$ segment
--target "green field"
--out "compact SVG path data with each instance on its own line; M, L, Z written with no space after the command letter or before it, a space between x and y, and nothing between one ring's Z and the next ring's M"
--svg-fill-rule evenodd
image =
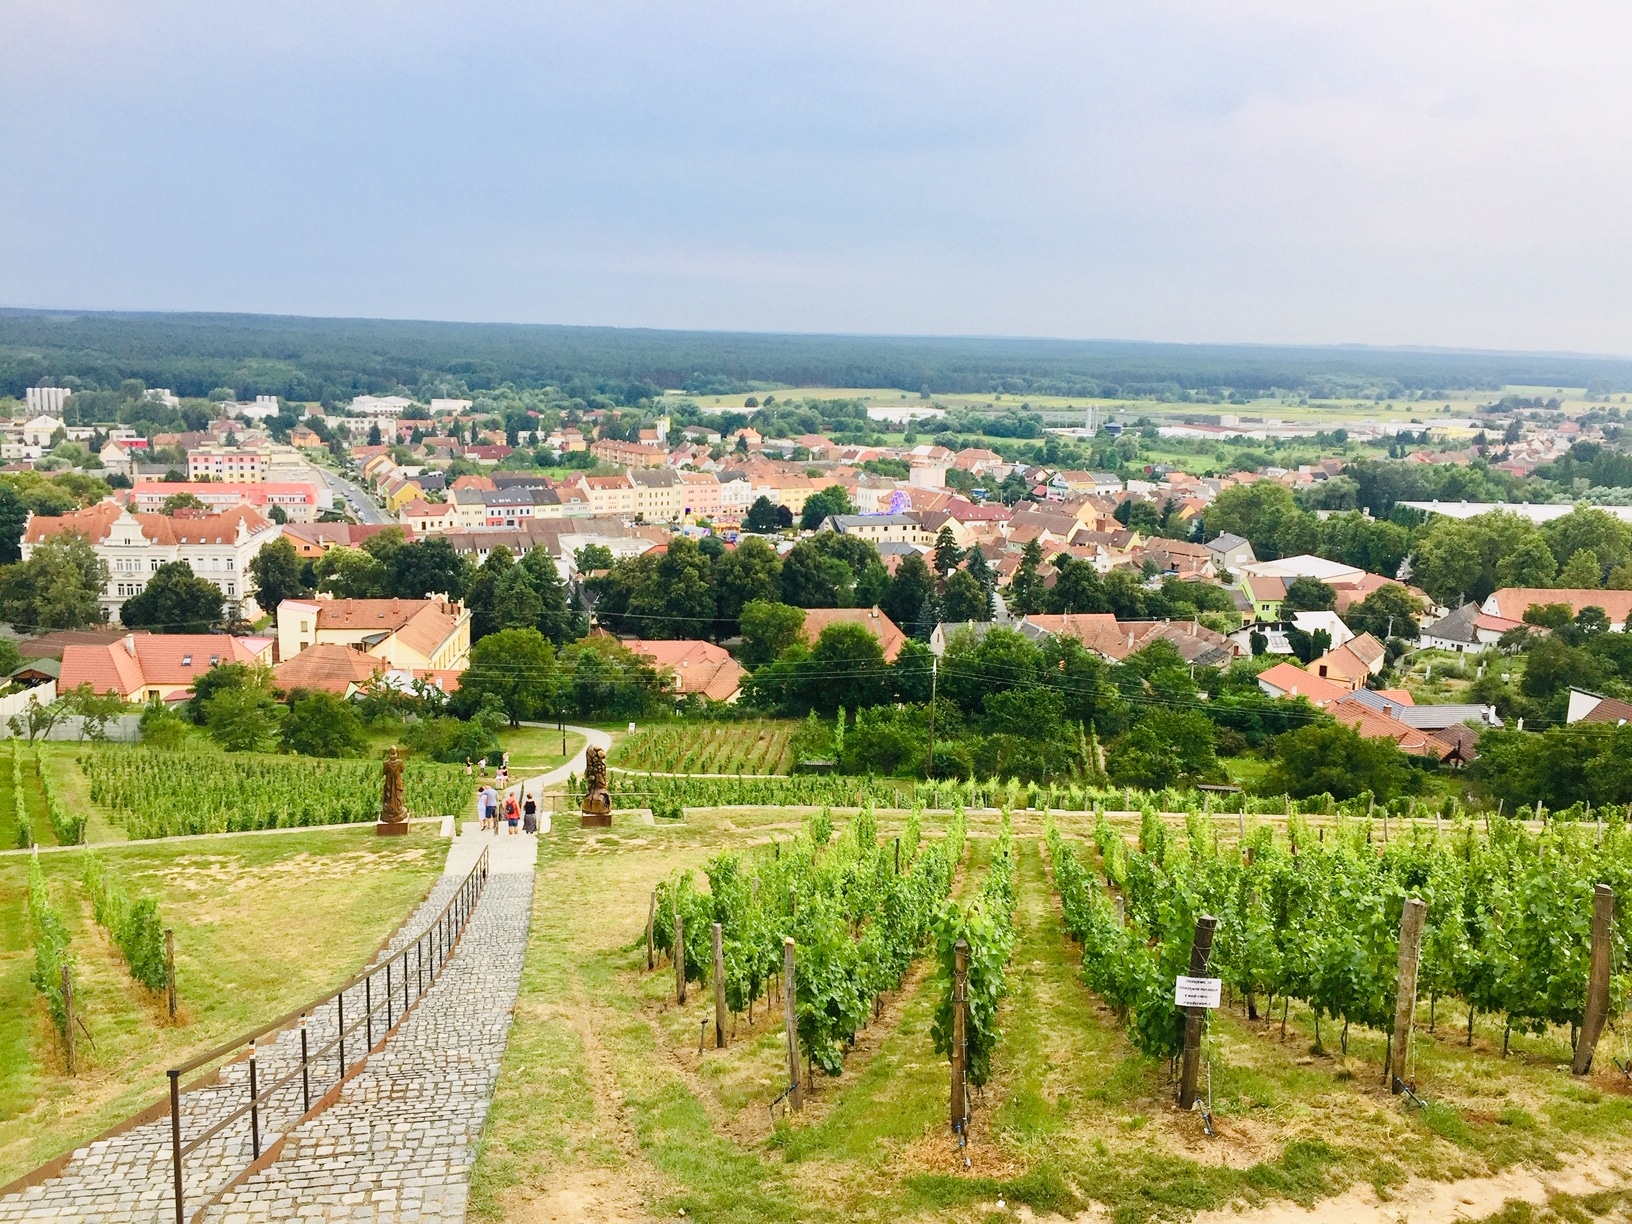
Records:
M663 959L648 973L642 936L651 889L677 868L700 868L713 854L791 840L801 826L777 811L690 811L684 824L651 827L621 816L610 832L564 830L542 851L534 923L513 1029L473 1184L473 1212L481 1219L688 1217L711 1221L1000 1219L996 1206L1129 1223L1286 1202L1315 1206L1353 1189L1397 1202L1406 1217L1426 1181L1477 1179L1531 1165L1554 1170L1589 1158L1613 1168L1627 1156L1632 1099L1621 1087L1606 1034L1595 1074L1584 1082L1567 1075L1568 1032L1515 1038L1504 1060L1500 1025L1478 1022L1470 1049L1461 1017L1440 1012L1433 1033L1423 1001L1414 1071L1426 1111L1389 1095L1380 1082L1384 1034L1355 1026L1345 1056L1327 1028L1326 1049L1315 1048L1311 1013L1294 1003L1284 1039L1277 1019L1247 1020L1237 998L1215 1013L1208 1045L1215 1137L1205 1136L1201 1115L1175 1111L1168 1067L1136 1053L1121 1022L1080 981L1077 949L1066 937L1037 818L1017 815L1017 935L991 1080L975 1104L970 1145L961 1152L947 1122L947 1066L929 1040L936 976L922 960L859 1033L838 1077L817 1074L802 1114L770 1109L786 1080L779 1005L731 1020L729 1048L699 1050L700 1022L713 1015L712 989L694 987L683 1007L674 1002L674 969ZM995 820L974 819L957 895L970 896L989 870ZM1588 1201L1554 1199L1564 1219L1586 1219L1626 1204L1614 1191ZM1468 1181L1469 1218L1497 1217L1504 1197ZM1062 821L1068 837L1083 848L1088 825ZM899 834L901 816L881 815L881 837ZM576 916L590 910L608 920L585 925Z
M0 855L0 1103L0 1185L163 1096L165 1068L251 1025L329 991L361 967L440 875L447 844L422 831L403 839L376 839L371 830L331 829L101 849L102 862L120 874L132 896L155 896L162 921L174 929L182 1024L171 1025L161 996L133 983L122 959L92 918L81 876L83 852L63 851L40 855L51 898L68 925L80 984L78 1002L91 1036L78 1045L79 1075L66 1077L58 1038L29 976L34 963L26 902L27 855Z

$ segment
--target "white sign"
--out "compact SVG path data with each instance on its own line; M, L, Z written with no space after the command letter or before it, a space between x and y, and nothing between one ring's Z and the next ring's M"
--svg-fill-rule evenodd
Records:
M1182 1007L1219 1008L1221 1004L1221 979L1211 978L1179 976L1176 980L1174 996L1176 1004Z

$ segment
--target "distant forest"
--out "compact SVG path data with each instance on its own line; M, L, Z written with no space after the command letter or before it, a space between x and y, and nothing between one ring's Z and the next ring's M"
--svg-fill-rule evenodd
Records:
M553 386L584 401L632 405L664 388L683 388L695 394L747 393L792 386L895 387L908 392L1178 398L1189 392L1295 392L1317 397L1431 398L1449 388L1495 389L1505 385L1584 386L1596 394L1632 390L1632 360L1583 356L1347 347L1188 345L1101 341L768 334L214 314L142 314L0 310L0 394L15 396L42 381L105 390L131 378L190 397L229 387L242 399L263 393L333 405L360 393L462 394L511 385L521 389Z

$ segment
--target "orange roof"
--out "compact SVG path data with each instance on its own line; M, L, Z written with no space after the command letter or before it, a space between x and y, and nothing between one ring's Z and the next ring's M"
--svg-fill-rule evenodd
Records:
M271 523L260 511L250 506L239 506L217 514L203 514L190 517L173 517L156 513L132 513L146 538L163 545L232 543L238 539L240 523L252 535L269 527ZM55 517L34 515L30 519L25 536L26 542L37 543L48 536L69 532L81 533L94 542L106 538L124 508L111 502L103 502L72 514Z
M334 643L316 643L274 667L274 678L279 687L289 691L297 688L326 690L344 695L355 685L364 685L385 666L384 661L348 646Z
M671 672L675 683L674 691L683 694L700 693L711 700L728 701L738 694L742 678L748 673L721 647L701 640L633 640L625 644L634 653L652 659L659 669Z
M269 661L272 640L267 638L242 638L216 634L186 634L164 635L133 633L105 646L70 645L65 648L58 690L65 691L89 682L97 692L117 692L129 698L147 686L190 686L195 679L217 663Z
M869 608L835 608L806 610L802 635L807 644L814 646L822 631L830 625L844 623L861 623L878 639L886 662L894 662L906 640L906 636L900 628L877 607Z
M1113 659L1121 659L1134 649L1129 640L1129 633L1122 628L1113 613L1093 614L1067 613L1063 614L1035 614L1024 617L1026 625L1055 636L1075 637L1087 649Z
M1485 610L1510 621L1522 621L1524 613L1530 606L1563 603L1569 605L1573 616L1587 607L1594 606L1603 609L1611 623L1624 624L1632 612L1632 590L1607 590L1587 588L1504 588L1496 591L1486 602Z
M1371 708L1356 700L1337 701L1329 710L1340 722L1355 728L1363 738L1391 738L1401 750L1409 753L1438 757L1444 754L1446 746L1435 742L1429 734Z
M1261 687L1277 690L1270 696L1303 696L1317 707L1323 707L1341 700L1352 690L1342 685L1336 684L1308 672L1290 662L1282 662L1259 673L1258 679Z
M317 631L363 631L373 633L394 633L402 644L429 658L455 629L458 617L453 607L441 600L367 599L315 600Z

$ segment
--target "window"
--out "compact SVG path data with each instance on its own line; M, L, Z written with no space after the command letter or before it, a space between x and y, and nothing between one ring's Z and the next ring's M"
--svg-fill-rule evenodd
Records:
M192 665L193 657L190 653L182 656L181 665L184 667L189 667Z
M235 583L231 582L227 582L227 593L230 597L235 595Z

